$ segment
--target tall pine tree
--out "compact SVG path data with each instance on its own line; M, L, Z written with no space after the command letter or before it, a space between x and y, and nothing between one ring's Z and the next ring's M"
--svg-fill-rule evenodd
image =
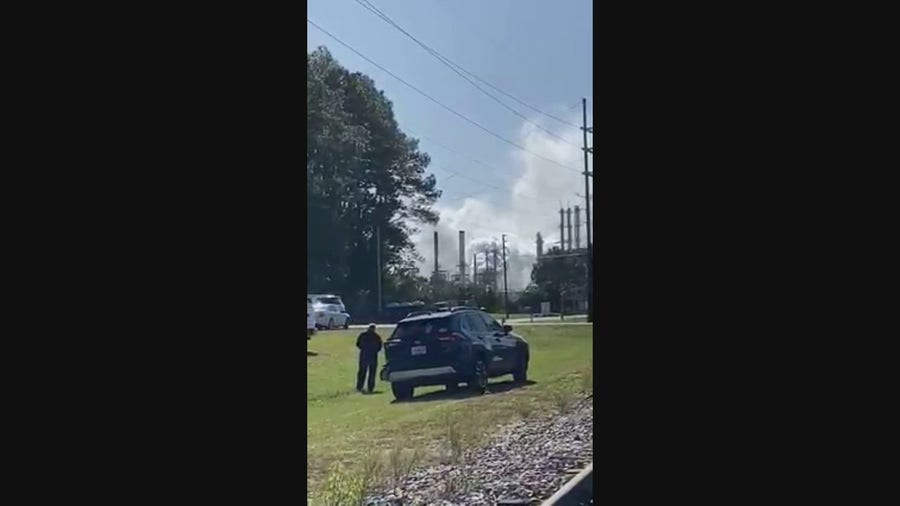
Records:
M418 149L418 141L407 136L401 131L394 117L391 103L369 77L357 72L352 73L340 65L323 46L307 55L307 206L308 290L329 291L343 294L350 305L373 305L377 283L375 229L380 226L384 271L389 280L385 285L387 297L394 290L408 291L416 282L404 278L416 278L415 261L419 258L409 237L416 232L415 224L435 224L439 218L432 206L440 195L434 175L424 174L431 159Z

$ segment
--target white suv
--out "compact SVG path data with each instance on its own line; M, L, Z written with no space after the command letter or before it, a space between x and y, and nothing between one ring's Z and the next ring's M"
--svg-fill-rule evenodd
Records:
M316 326L314 316L314 311L312 301L308 296L307 303L307 333L308 341L311 337L316 331Z
M323 294L316 294L308 296L313 305L315 326L320 329L331 329L341 327L348 328L350 323L350 315L346 313L346 309L339 295Z

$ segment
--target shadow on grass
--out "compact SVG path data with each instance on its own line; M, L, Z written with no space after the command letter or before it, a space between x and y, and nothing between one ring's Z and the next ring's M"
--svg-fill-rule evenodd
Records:
M456 400L476 397L481 396L461 386L458 390L452 392L447 390L438 391L416 396L411 399L404 401L393 400L391 404L401 402L412 403L437 401ZM495 394L507 392L515 389L536 384L536 381L528 380L523 383L517 383L511 380L493 383L489 383L487 390L487 394Z
M311 351L307 351L307 356L318 356L318 353Z

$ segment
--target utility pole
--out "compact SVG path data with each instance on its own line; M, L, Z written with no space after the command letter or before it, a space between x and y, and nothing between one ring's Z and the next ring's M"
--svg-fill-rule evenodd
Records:
M504 307L506 315L506 320L510 319L509 318L508 292L507 279L507 265L505 245L505 233L502 236L503 260L503 265L504 287Z
M588 305L587 318L587 322L593 322L593 302L592 297L593 273L592 264L593 260L592 249L591 226L590 196L589 189L589 176L591 175L588 170L588 153L593 154L593 150L588 148L587 134L589 130L587 126L586 98L583 98L583 125L582 129L583 133L584 169L585 193L585 212L587 251L587 301ZM593 132L591 127L590 131Z
M378 303L377 313L380 317L382 310L382 273L381 252L380 229L380 225L376 225L376 250L377 272L377 305Z

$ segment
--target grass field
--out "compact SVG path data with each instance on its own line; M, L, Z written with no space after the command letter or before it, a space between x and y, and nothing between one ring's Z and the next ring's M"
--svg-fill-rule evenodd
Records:
M378 381L373 395L358 394L355 390L357 359L355 339L359 331L333 331L317 333L308 343L307 404L308 412L307 427L308 491L316 488L336 461L351 469L374 453L393 462L403 447L419 456L419 463L431 463L444 458L443 443L454 445L454 421L464 420L470 439L475 439L493 431L497 423L531 415L550 409L560 409L573 400L577 392L592 389L592 326L522 326L514 330L529 341L531 352L528 385L513 385L510 375L493 379L487 395L447 394L442 387L418 387L411 402L395 403L389 383ZM379 371L384 361L383 352L379 357Z

